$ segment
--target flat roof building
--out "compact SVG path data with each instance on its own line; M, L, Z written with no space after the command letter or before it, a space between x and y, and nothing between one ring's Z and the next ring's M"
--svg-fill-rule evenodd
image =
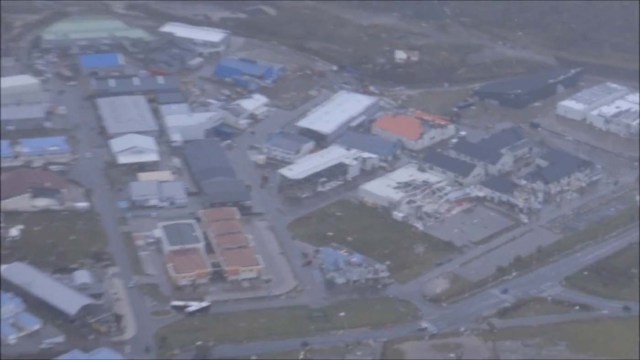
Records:
M560 116L574 120L585 120L588 113L603 105L610 103L615 100L620 98L631 92L629 88L613 83L607 82L585 89L558 103L556 107L556 114Z
M375 97L342 90L335 94L329 99L309 112L299 121L295 124L298 128L303 130L303 134L310 136L315 140L322 141L334 139L350 126L354 126L361 123L369 117L374 115L378 108L379 99Z
M97 107L107 133L111 136L129 133L147 133L154 134L158 132L158 126L147 99L143 96L118 96L114 97L100 98L96 100Z
M187 248L197 248L204 251L204 242L203 235L197 223L193 220L179 220L181 221L163 222L158 224L159 233L165 254L172 250Z
M257 278L259 277L263 268L262 259L255 252L254 247L241 248L223 250L217 255L225 274L226 280L241 280Z
M193 248L170 250L165 256L167 270L172 281L179 286L185 286L195 284L207 283L209 279L212 270L209 261L201 249Z

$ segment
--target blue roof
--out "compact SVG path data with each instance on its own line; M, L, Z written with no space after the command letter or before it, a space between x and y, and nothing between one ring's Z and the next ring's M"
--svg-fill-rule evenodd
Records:
M53 360L123 360L124 358L121 354L110 348L102 347L86 353L83 351L75 349L67 353L60 355Z
M346 261L346 256L340 252L332 248L324 247L319 248L319 254L323 265L327 270L332 271L337 271L343 268Z
M25 305L22 299L16 295L12 293L2 291L0 295L0 305L2 309L2 316L7 315L15 312L24 310Z
M20 328L27 329L38 328L42 326L43 323L41 319L32 314L28 312L21 312L14 317Z
M360 133L352 131L348 131L336 141L336 143L346 148L359 150L365 152L383 157L383 158L390 157L396 154L399 149L399 143L387 140L375 135Z
M59 136L55 137L27 138L17 140L22 152L28 155L46 155L65 154L70 152L71 150L67 142L67 138L63 136Z
M11 144L9 140L1 140L0 143L0 156L3 157L12 157L13 155L13 150L11 146Z
M244 58L239 58L227 57L219 60L218 66L224 66L237 69L238 70L245 74L258 77L262 76L270 69L280 67L279 65L275 65L271 64L263 63L253 60Z
M122 55L118 53L102 53L98 54L88 54L80 55L80 63L83 68L88 69L115 67L123 64Z
M0 321L0 331L3 337L18 336L18 332L8 321L4 320Z

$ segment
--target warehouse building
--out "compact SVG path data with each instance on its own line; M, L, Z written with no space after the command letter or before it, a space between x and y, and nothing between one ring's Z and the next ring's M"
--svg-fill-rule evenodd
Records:
M589 113L586 118L586 123L591 125L601 130L614 133L620 136L636 138L639 134L640 116L640 108L638 102L639 93L635 93L626 96L611 103L600 107Z
M3 130L7 131L18 130L31 130L45 127L50 123L48 109L50 108L50 104L46 103L32 103L19 105L18 104L8 105L2 105L0 109L0 121Z
M348 150L353 149L377 156L384 161L392 161L397 155L400 150L401 146L400 142L396 141L391 141L378 136L369 134L352 131L346 131L341 137L336 140L335 144L343 147Z
M536 102L552 96L565 89L576 85L583 71L580 67L573 69L555 69L542 71L488 83L479 87L473 93L481 100L485 100L494 101L503 106L517 108L524 108Z
M371 132L385 139L401 142L405 148L415 151L421 150L427 147L454 136L456 132L456 128L447 118L440 116L428 114L421 112L416 112L410 115L400 114L396 114L386 115L378 119L373 123Z
M70 17L57 22L43 30L40 36L40 46L47 49L66 48L77 49L78 51L87 50L93 50L98 44L102 47L106 47L115 48L117 45L127 41L149 41L154 38L145 30L130 27L123 22L114 18L101 16L83 17L77 17Z
M239 86L252 90L257 90L261 87L273 84L284 71L284 66L275 64L264 63L251 59L232 57L225 57L219 61L214 70L214 76L222 80L230 81Z
M204 252L204 239L200 228L195 220L178 220L180 221L162 222L158 224L158 234L160 238L163 251L165 255L174 250L193 248L198 249Z
M219 29L208 27L202 27L190 25L182 23L173 22L169 22L159 28L159 32L171 34L188 46L201 53L208 54L214 52L219 52L223 50L227 47L230 37L229 32Z
M113 75L113 73L122 73L125 69L125 61L124 56L120 53L98 53L96 54L84 54L79 56L79 66L83 73L86 74L98 76L103 75Z
M31 296L43 302L63 315L69 320L73 321L80 320L90 320L103 315L105 312L101 305L92 299L73 289L63 284L36 268L26 263L20 262L15 262L8 264L2 265L0 270L3 279L16 287L16 289L26 295Z
M326 191L352 180L357 177L364 171L370 171L380 165L380 160L377 156L353 149L349 150L337 145L333 145L327 148L305 156L290 165L278 170L278 188L285 196L300 197L306 197L318 191Z
M358 189L358 197L365 203L371 206L392 208L402 200L417 191L434 184L441 183L446 181L444 177L434 173L430 172L421 171L419 164L408 164L392 172L363 184Z
M294 133L282 131L269 135L269 136L266 142L263 146L263 153L271 160L287 163L291 163L294 162L310 153L315 147L315 142L307 137Z
M238 179L234 170L230 163L224 150L217 139L205 139L187 142L184 147L184 157L191 175L201 192L202 197L206 207L229 206L237 206L244 210L250 208L250 192L247 186L242 180Z
M616 84L607 82L581 91L570 97L558 103L556 107L556 115L573 120L585 120L588 114L599 107L610 103L630 93L631 90L623 86Z
M178 114L168 115L163 118L166 133L174 146L181 146L185 141L202 140L211 136L213 129L222 124L226 116L224 112L217 111L215 112L206 112Z
M13 76L1 77L0 84L1 89L0 93L1 103L2 106L9 105L22 105L48 103L49 99L49 94L44 91L40 80L31 75L17 75Z
M320 143L326 143L332 141L341 135L350 127L354 127L362 123L376 114L379 109L379 99L371 96L345 91L339 91L326 101L306 114L305 117L296 123L302 134L311 138Z
M109 136L113 136L130 133L141 133L152 136L157 135L159 129L147 99L143 96L120 96L96 99L96 104L105 129Z
M127 76L107 77L96 77L91 79L91 84L93 96L98 97L118 96L127 95L157 95L161 93L171 93L180 92L180 84L179 79L174 76L135 76L125 75Z

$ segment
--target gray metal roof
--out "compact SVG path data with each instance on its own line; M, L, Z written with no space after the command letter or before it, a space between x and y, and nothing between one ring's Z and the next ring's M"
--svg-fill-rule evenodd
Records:
M156 95L156 103L160 105L185 103L187 100L184 94L180 92L169 92L167 93L160 93Z
M32 103L34 104L12 105L2 105L0 109L1 113L0 118L2 120L14 120L37 119L45 119L46 117L47 111L50 105L46 103Z
M481 185L489 189L505 195L512 195L519 186L511 180L505 177L501 176L499 177L493 177L488 179L484 181Z
M150 106L147 100L144 96L116 96L118 97L97 98L96 103L106 131L111 135L129 133L157 131L159 127L153 114Z
M99 96L112 96L132 94L143 93L179 92L179 80L174 76L120 76L122 77L100 78L92 78L94 92Z
M198 230L192 221L184 221L182 222L176 222L163 224L161 225L162 229L165 234L167 241L171 246L175 246L196 245L202 243L202 240L199 235Z
M235 172L229 161L225 152L217 139L205 139L187 142L184 146L184 155L192 175L196 181L200 184L205 181L217 178L236 178Z
M399 149L399 143L387 140L375 135L360 133L352 131L348 131L337 140L335 143L349 149L354 149L383 157L383 158L390 157L396 154Z
M267 141L267 145L276 148L296 153L305 145L314 141L301 135L294 133L281 131L270 135Z
M59 282L40 270L26 263L20 262L16 262L1 266L1 277L19 287L33 296L38 298L71 317L75 317L80 312L82 308L88 305L97 304L95 301L81 293Z
M442 153L435 151L430 151L425 154L423 159L425 163L429 164L455 174L465 177L469 176L474 169L475 169L476 165L456 158L451 157Z
M542 181L545 184L551 184L570 176L593 165L591 162L558 149L551 149L540 158L544 160L550 164L537 170L533 174L534 179Z
M451 148L456 152L486 163L495 164L503 157L501 151L526 139L518 127L509 127L492 134L476 143L470 141L465 138L462 138Z
M201 186L208 202L214 204L237 203L247 202L251 200L251 195L249 190L245 184L241 181L236 179L220 178L222 179L214 179L203 182Z

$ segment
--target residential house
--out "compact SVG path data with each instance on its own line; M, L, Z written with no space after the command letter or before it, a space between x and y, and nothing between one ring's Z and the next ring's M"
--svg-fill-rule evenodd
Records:
M452 137L456 132L455 126L445 117L423 113L424 112L416 112L409 115L400 114L392 115L385 115L374 122L371 129L372 133L389 140L402 142L405 148L410 150L417 151Z
M480 190L484 194L484 198L492 202L509 204L521 209L528 209L533 205L531 193L507 177L501 176L488 178L479 185Z
M263 147L264 154L270 159L287 163L291 163L310 153L315 147L315 142L307 137L294 133L282 131L269 135L269 137Z
M483 180L485 174L482 167L470 162L451 157L443 153L436 151L428 151L423 158L423 162L428 170L433 171L442 176L450 180L455 181L463 185L468 185L475 184Z
M115 161L118 165L133 164L156 162L160 161L159 149L155 139L153 137L137 134L127 134L116 138L109 140L109 146L114 157Z
M20 130L31 130L45 127L50 124L48 111L50 107L49 103L39 102L41 103L19 104L2 105L0 109L0 123L3 130L7 131Z
M460 138L452 147L449 152L449 155L475 164L484 167L485 173L496 176L512 171L516 160L532 154L533 150L533 146L524 136L521 130L515 127L510 127L501 130L477 142L471 142L465 138Z
M31 162L32 164L49 162L60 163L64 163L72 161L74 157L72 150L67 141L67 138L63 136L57 136L53 137L27 138L18 139L15 149L16 152L21 159L26 162Z
M564 191L574 191L598 179L600 174L594 170L594 164L591 162L558 149L551 149L544 154L536 161L537 166L534 170L527 174L520 180L521 184L528 186L538 191L541 191L552 196Z
M188 197L186 191L186 185L181 181L135 181L129 183L129 195L131 200L134 205L144 207L184 207L188 205Z
M47 209L85 209L89 206L83 189L60 176L54 172L43 170L27 168L20 168L15 170L5 171L1 174L1 207L2 211L35 211Z
M260 118L268 111L267 104L269 104L269 100L266 96L259 94L252 94L246 98L240 99L232 103L229 110L236 116L240 118L244 118L248 117L253 116Z

